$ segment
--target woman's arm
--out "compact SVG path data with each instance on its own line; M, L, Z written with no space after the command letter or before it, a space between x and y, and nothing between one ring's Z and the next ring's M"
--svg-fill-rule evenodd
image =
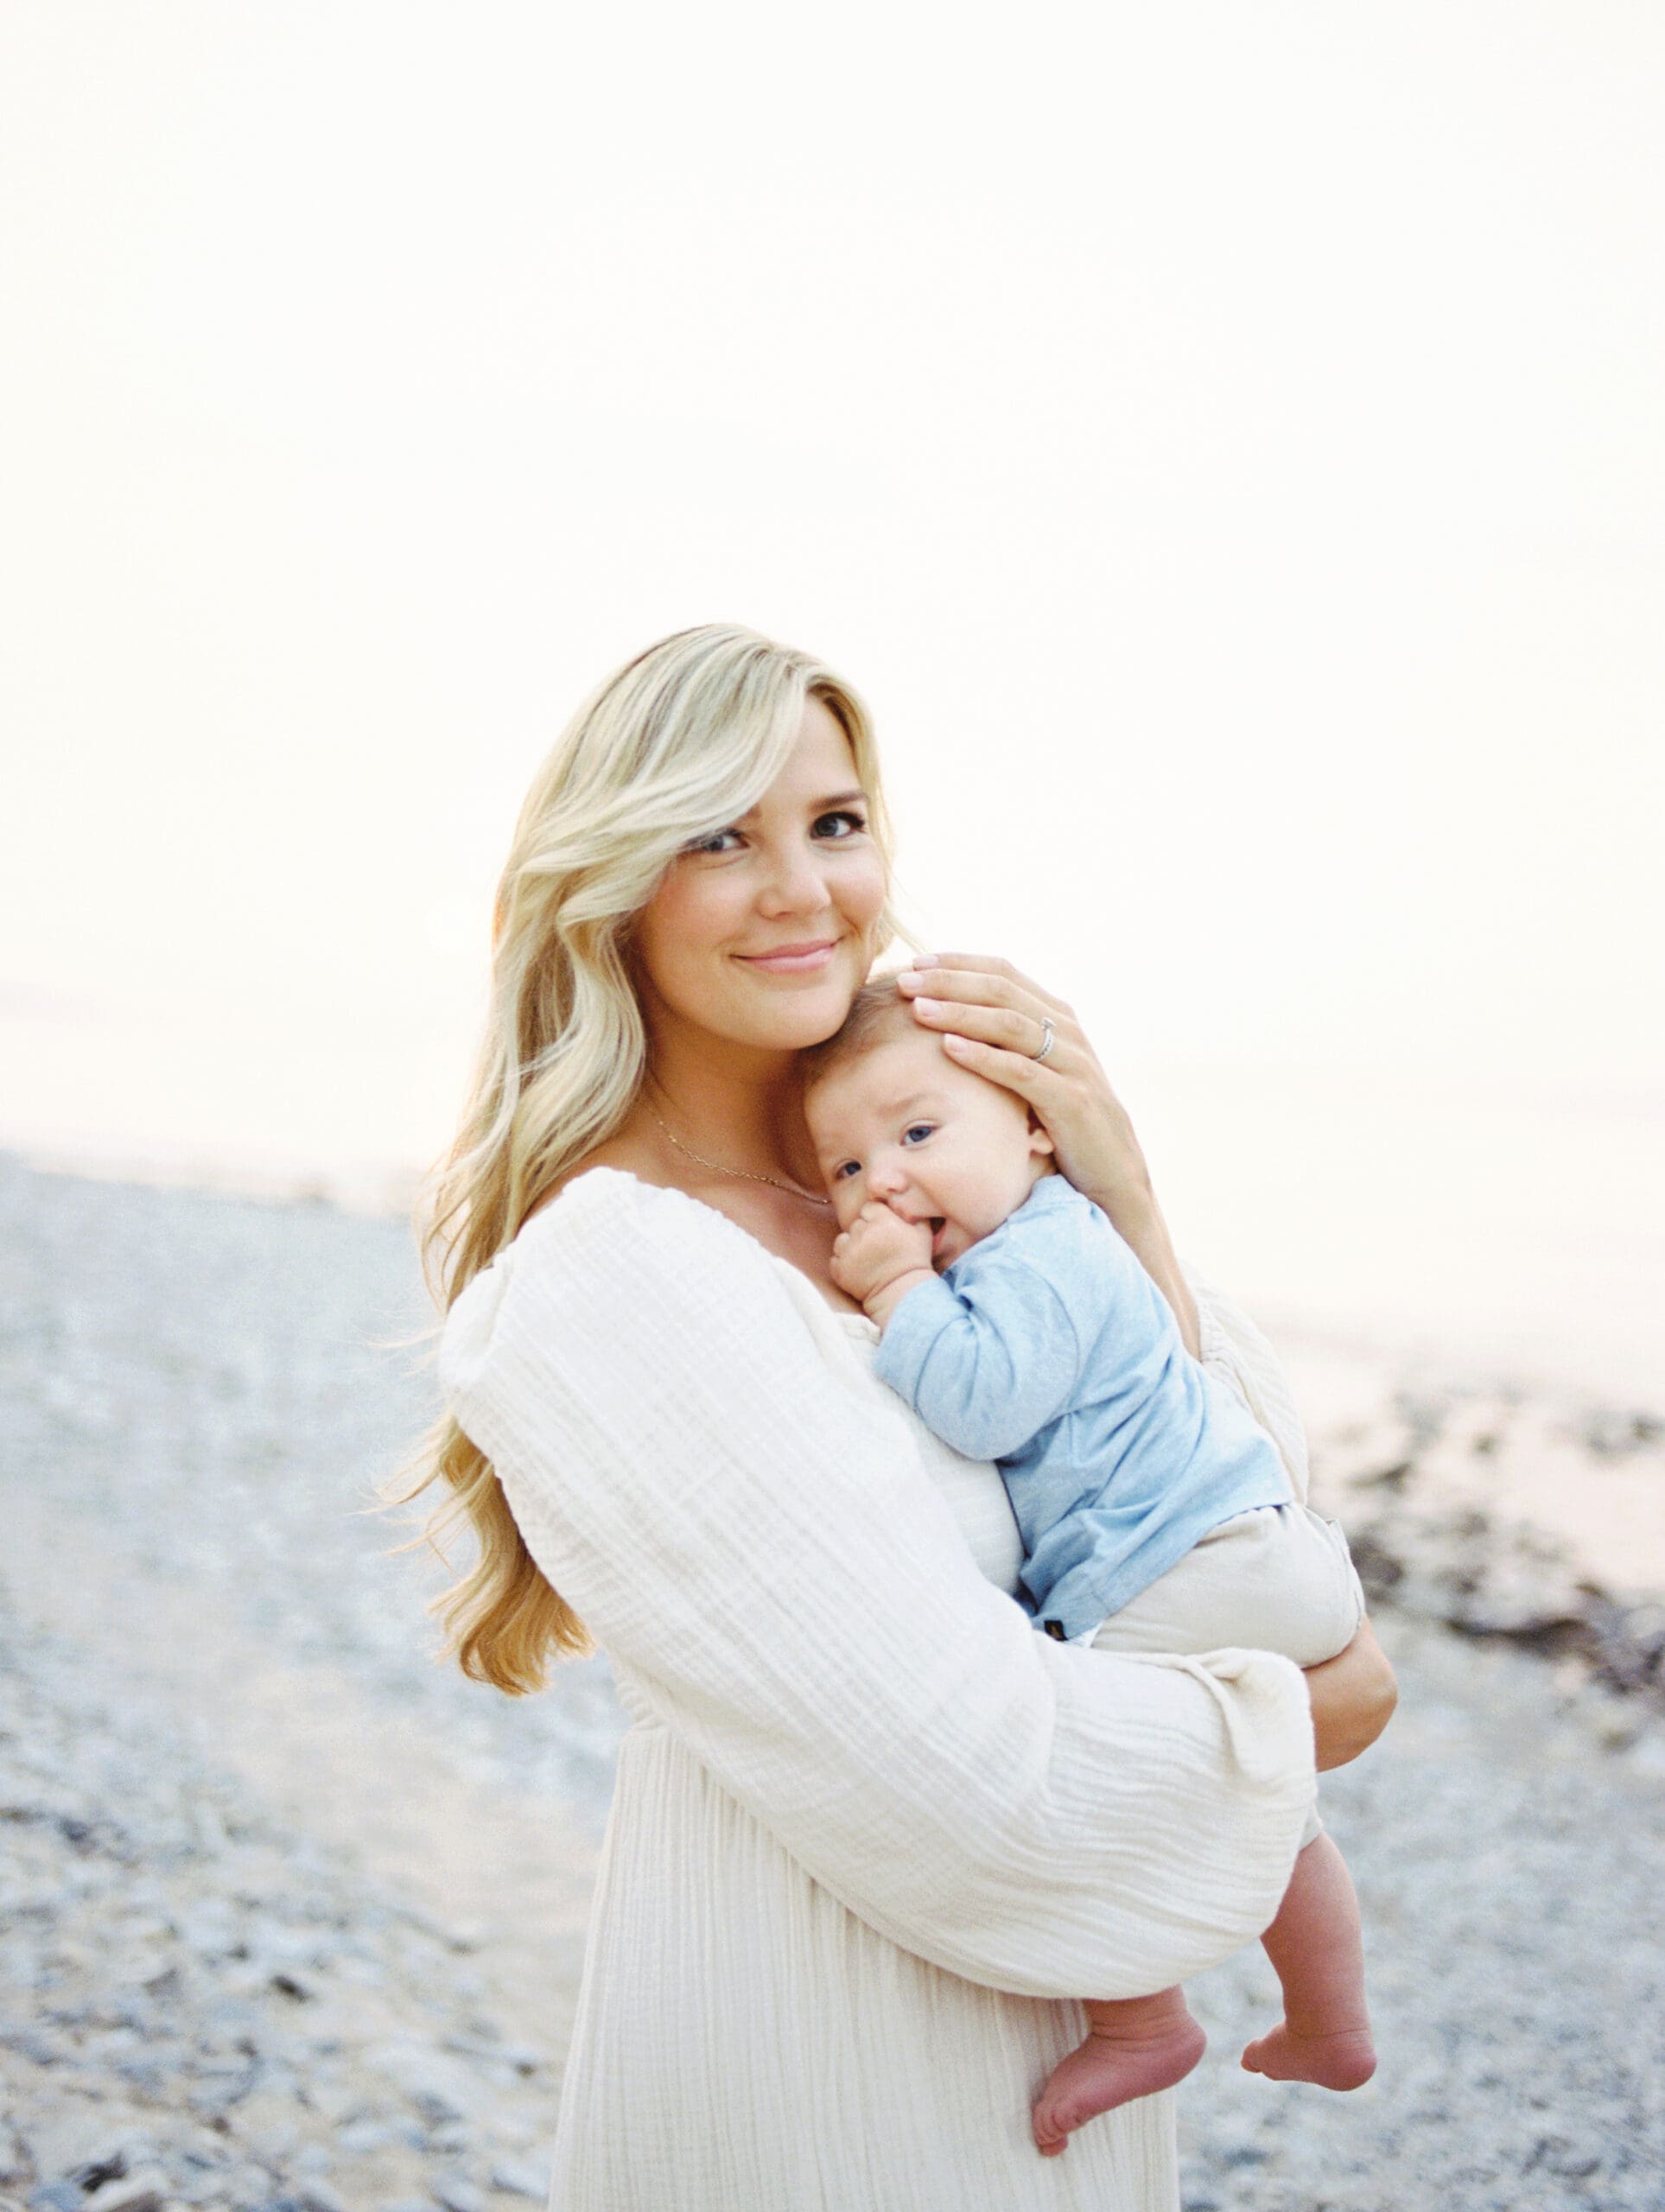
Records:
M977 1572L943 1499L922 1471L911 1420L887 1391L855 1392L829 1366L766 1253L740 1230L686 1197L599 1170L577 1179L457 1301L445 1335L441 1377L463 1427L491 1458L533 1556L693 1755L833 1896L902 1947L966 1978L1025 1995L1131 1994L1163 1986L1227 1955L1270 1920L1292 1864L1313 1774L1310 1705L1300 1670L1268 1653L1143 1660L1051 1642Z

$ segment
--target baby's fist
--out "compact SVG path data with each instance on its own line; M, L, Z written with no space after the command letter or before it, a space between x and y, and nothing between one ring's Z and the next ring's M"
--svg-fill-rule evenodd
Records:
M885 1204L869 1200L835 1243L829 1268L835 1283L848 1295L866 1304L900 1276L931 1269L931 1232L928 1221L908 1222Z

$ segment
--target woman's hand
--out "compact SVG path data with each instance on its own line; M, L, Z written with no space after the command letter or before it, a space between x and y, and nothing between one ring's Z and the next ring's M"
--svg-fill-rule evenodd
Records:
M1149 1186L1148 1173L1131 1124L1070 1007L1001 959L952 953L918 957L897 976L901 993L912 999L917 1020L944 1034L946 1047L961 1064L1015 1091L1029 1103L1053 1141L1060 1168L1077 1188L1103 1205L1108 1195ZM1050 1020L1055 1041L1044 1063L1035 1062Z
M1366 1618L1350 1645L1331 1660L1305 1670L1312 1710L1318 1769L1324 1770L1350 1762L1378 1738L1395 1709L1398 1694L1393 1669Z
M1172 1306L1187 1348L1196 1356L1200 1346L1195 1306L1179 1268L1134 1130L1071 1007L999 958L951 953L918 956L897 977L899 990L912 1001L916 1020L942 1034L945 1048L958 1063L1013 1091L1026 1101L1053 1141L1058 1165L1071 1183L1103 1210ZM1053 1042L1044 1060L1037 1061L1050 1022Z

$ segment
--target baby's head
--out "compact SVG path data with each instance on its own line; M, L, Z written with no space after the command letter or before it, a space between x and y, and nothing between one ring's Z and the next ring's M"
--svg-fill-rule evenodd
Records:
M933 1226L932 1265L940 1270L994 1230L1023 1203L1041 1175L1052 1171L1052 1142L1017 1095L955 1063L935 1033L922 1027L889 976L865 985L837 1033L804 1054L805 1117L841 1227L847 1227L867 1200L880 1200L910 1220L929 1219Z

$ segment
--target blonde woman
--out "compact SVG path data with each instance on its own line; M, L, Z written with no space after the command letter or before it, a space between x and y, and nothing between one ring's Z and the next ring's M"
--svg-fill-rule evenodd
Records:
M874 958L893 939L886 823L869 719L852 690L806 654L715 626L664 639L603 684L565 732L526 799L500 887L489 1033L461 1131L437 1181L430 1233L448 1316L440 1362L448 1411L427 1465L479 1536L480 1564L443 1604L464 1670L515 1694L539 1688L549 1660L601 1643L628 1713L559 2120L551 2202L563 2212L1172 2212L1177 2202L1171 2095L1125 2106L1044 2160L1029 2131L1034 2090L1084 2032L1077 1990L1133 1996L1170 1986L1257 1936L1278 1908L1319 1764L1354 1756L1386 1719L1392 1681L1370 1636L1310 1677L1268 1653L1134 1659L1044 1639L1014 1600L1021 1548L997 1470L956 1458L870 1374L874 1325L831 1282L832 1208L821 1192L800 1104L797 1055L836 1030ZM1240 1314L1177 1266L1131 1129L1069 1008L996 960L954 957L914 966L915 1016L1035 1107L1065 1173L1103 1205L1172 1305L1191 1347L1244 1396L1303 1485L1301 1433L1272 1355Z

